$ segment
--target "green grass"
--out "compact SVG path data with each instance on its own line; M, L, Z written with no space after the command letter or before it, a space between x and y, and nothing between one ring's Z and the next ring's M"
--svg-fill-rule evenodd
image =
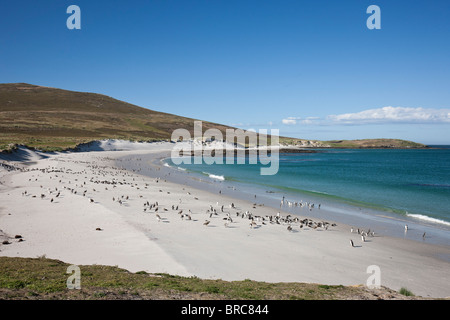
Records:
M406 288L402 287L399 291L399 293L405 296L414 296L414 294Z
M132 273L117 267L95 265L85 266L79 266L81 271L81 290L67 290L66 280L71 275L66 273L69 264L43 257L37 258L18 258L0 257L0 298L25 297L36 299L66 299L70 298L87 299L173 299L235 299L268 300L272 299L283 300L342 299L361 294L361 288L300 283L267 283L248 280L238 281L209 280L196 277L185 277L166 274L153 274L145 272Z

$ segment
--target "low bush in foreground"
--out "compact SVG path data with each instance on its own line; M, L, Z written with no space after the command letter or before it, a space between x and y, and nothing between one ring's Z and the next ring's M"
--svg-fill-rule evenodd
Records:
M399 291L399 293L405 296L414 296L414 294L406 288L402 287Z

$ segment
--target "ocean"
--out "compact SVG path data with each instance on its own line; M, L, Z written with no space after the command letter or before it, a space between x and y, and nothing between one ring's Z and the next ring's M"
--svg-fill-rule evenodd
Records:
M282 195L294 201L308 201L313 198L315 202L340 204L384 212L393 216L409 217L445 227L450 226L450 146L434 146L430 149L316 149L314 153L283 153L279 155L279 171L275 176L260 175L260 164L236 164L232 165L222 164L181 164L176 167L195 175L217 181L238 183L280 199ZM175 167L170 159L165 159L168 166Z

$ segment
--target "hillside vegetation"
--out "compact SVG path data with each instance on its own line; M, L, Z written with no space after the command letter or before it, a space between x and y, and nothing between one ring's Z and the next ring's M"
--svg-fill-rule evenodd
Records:
M0 149L6 148L8 144L21 144L45 150L59 150L74 147L79 144L95 140L108 139L120 139L142 141L146 141L170 139L173 130L180 128L188 129L193 135L193 119L155 111L130 104L101 94L77 92L26 84L0 84ZM208 122L203 122L203 129L216 128L224 132L229 127Z
M119 139L139 141L169 140L174 129L183 128L189 130L193 136L194 119L151 110L127 103L101 94L71 91L22 83L11 83L9 84L0 84L0 150L8 149L12 146L20 144L46 151L54 151L72 148L79 144L101 139ZM306 148L318 147L359 148L424 148L424 145L402 140L384 139L342 141L310 141L299 139L280 137L280 143ZM233 127L203 121L203 131L212 128L217 128L225 135L225 130Z
M368 300L390 299L401 300L419 300L424 298L416 296L407 296L388 288L370 289L362 285L352 286L311 284L305 283L270 283L247 280L239 281L230 281L201 279L196 277L184 277L166 274L151 274L144 271L133 273L117 267L97 265L85 266L79 266L81 273L81 290L67 290L67 280L70 274L67 273L68 264L58 260L48 259L43 256L36 258L18 258L0 257L0 299L30 299L34 300L75 299L130 300L151 299L226 300L230 299L263 300L339 300L347 299Z

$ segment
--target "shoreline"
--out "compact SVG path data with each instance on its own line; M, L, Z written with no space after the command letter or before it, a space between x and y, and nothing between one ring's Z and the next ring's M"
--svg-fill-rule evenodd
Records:
M211 279L236 280L248 279L269 282L302 282L344 285L364 285L369 275L366 270L369 265L378 265L381 269L381 285L397 290L404 286L420 297L450 297L450 289L444 280L450 276L449 263L437 258L450 254L449 247L392 238L377 234L363 242L359 241L360 235L350 232L347 225L340 223L327 229L307 227L301 228L292 222L293 231L287 231L288 223L272 224L257 219L254 227L249 227L249 221L235 214L250 211L254 216L264 217L276 214L276 210L268 206L253 206L252 202L233 197L226 192L217 194L164 179L164 168L152 168L156 178L143 175L139 167L145 166L144 156L160 157L162 152L167 152L172 145L160 144L144 150L61 153L42 158L35 158L26 166L30 171L0 172L0 223L2 231L12 237L16 234L22 235L24 241L20 243L11 238L11 244L0 246L0 256L35 257L42 255L75 264L97 264L116 265L132 272L143 271L154 273L160 272ZM135 171L125 168L124 157L135 158ZM158 202L158 212L145 204ZM211 216L207 211L212 205L218 214ZM225 227L227 213L234 219ZM290 213L279 209L284 218ZM321 221L320 217L312 216L312 221ZM350 247L349 238L355 242L355 247ZM182 214L189 214L191 219L183 218ZM61 195L56 199L56 187ZM39 196L44 191L45 196L42 200ZM211 221L207 226L203 224L205 220ZM228 206L235 203L236 210ZM175 211L172 206L180 206Z
M218 181L214 179L203 178L195 174L190 175L190 173L185 171L179 171L173 167L169 168L163 165L163 160L168 158L169 154L160 153L154 157L151 162L147 162L154 168L153 173L158 172L158 174L150 175L154 178L164 179L173 183L183 184L186 187L195 188L194 190L201 192L208 192L212 196L219 196L223 198L228 198L229 201L246 201L249 206L256 202L260 206L264 201L260 201L260 195L258 195L258 201L252 201L250 193L242 197L238 197L230 191L231 187L235 182L230 182L230 185L224 187L227 181ZM419 241L414 235L412 238L399 236L400 232L395 236L392 235L393 230L388 230L388 236L382 233L376 237L384 237L385 245L392 246L398 246L397 249L405 250L413 248L414 246L423 247L421 253L428 256L430 258L434 258L446 263L450 262L450 255L449 246L438 243ZM337 222L341 232L346 232L356 224L347 224L333 220L328 213L325 220ZM275 206L269 206L262 204L266 209L279 211L288 215L290 214L299 215L299 213L293 213L292 210L280 209ZM366 215L363 217L357 217L363 227L368 227L367 218L376 219L380 217L371 217ZM399 230L403 230L405 221L412 222L412 226L416 225L416 221L408 220L398 219L398 223ZM315 215L304 214L300 216L316 219L324 219L324 217L318 217ZM437 248L443 249L445 253L439 253L439 250L433 251ZM172 178L175 172L179 176L175 179ZM434 230L435 226L425 226L426 230L428 227ZM214 193L208 187L215 187ZM148 172L144 173L138 172L147 177ZM217 194L217 190L222 190L221 194ZM417 235L422 235L421 229ZM136 168L128 168L131 170L136 170ZM411 228L408 232L411 234ZM387 219L384 215L382 218ZM323 212L327 210L327 209L321 211ZM123 157L122 160L127 157Z
M381 235L388 236L395 238L412 240L420 243L426 241L422 236L425 231L427 233L426 242L438 245L450 245L448 234L448 225L425 220L419 220L410 216L405 216L369 207L359 206L346 202L340 202L302 193L301 196L292 192L279 190L275 191L266 189L256 185L236 181L220 180L202 175L198 172L179 170L177 166L165 166L164 161L170 158L170 154L161 153L147 163L153 166L162 173L167 180L176 183L184 183L192 187L205 191L209 191L206 185L216 193L220 193L246 201L255 202L268 206L275 210L283 210L288 214L303 215L313 218L318 218L346 224L348 228L355 227L365 228L368 224ZM284 196L287 200L294 201L300 197L314 203L322 203L322 209L308 212L306 208L280 206L280 201ZM406 223L409 227L408 232L403 231ZM450 262L450 255L445 259ZM257 198L253 198L253 194L257 194ZM147 175L152 173L146 171Z

